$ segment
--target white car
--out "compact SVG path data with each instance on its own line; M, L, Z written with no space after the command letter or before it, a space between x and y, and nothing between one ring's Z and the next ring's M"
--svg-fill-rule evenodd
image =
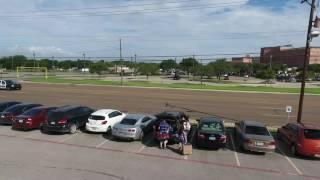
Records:
M117 110L109 109L101 109L91 114L89 118L88 117L88 121L86 124L86 130L92 132L102 132L111 133L114 125L122 120L126 115L126 114Z

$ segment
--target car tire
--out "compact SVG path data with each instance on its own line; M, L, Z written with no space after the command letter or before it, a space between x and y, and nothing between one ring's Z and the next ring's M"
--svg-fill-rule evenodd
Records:
M75 134L77 131L77 125L75 123L71 123L73 124L70 124L69 129L69 133L71 134Z
M40 130L40 131L42 134L46 134L47 132L41 125Z
M291 145L290 149L290 153L293 157L294 156L298 155L297 150L295 145L293 145L295 144Z
M112 129L110 125L107 129L106 134L108 135L112 135Z
M139 138L139 140L143 141L144 135L144 131L141 131Z

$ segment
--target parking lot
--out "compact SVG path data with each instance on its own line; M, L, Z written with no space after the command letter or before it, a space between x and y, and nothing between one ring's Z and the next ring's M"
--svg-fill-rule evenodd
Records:
M192 155L187 156L183 156L176 152L178 146L172 145L166 150L159 149L152 139L152 134L148 134L141 143L140 141L128 142L116 141L104 134L88 133L80 131L73 135L67 134L42 134L39 130L27 131L19 131L11 130L11 126L0 126L0 140L1 144L0 153L0 175L1 179L54 179L62 178L67 179L137 179L141 178L146 179L214 179L269 179L273 178L280 179L320 179L319 166L319 159L308 159L301 157L294 157L286 156L287 151L285 147L280 144L280 148L274 153L264 155L253 153L234 151L236 146L230 130L228 148L217 150L200 149L194 148Z

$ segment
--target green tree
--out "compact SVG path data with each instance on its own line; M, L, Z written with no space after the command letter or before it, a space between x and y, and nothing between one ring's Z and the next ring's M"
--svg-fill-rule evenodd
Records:
M189 79L189 75L192 71L193 73L195 69L199 64L197 60L193 58L185 58L180 62L180 66L182 70L186 71L188 75L188 79Z
M159 64L149 63L141 63L139 64L138 65L138 72L143 75L146 75L147 78L147 80L150 75L155 75L159 74Z
M223 73L227 73L232 71L232 67L231 64L224 59L220 59L210 63L208 64L213 67L214 71L215 72L218 79L221 80L221 77Z
M108 70L108 65L103 62L105 61L98 61L100 62L93 63L90 67L90 73L94 74L95 73L99 75L101 75L103 72Z
M160 63L160 67L163 71L167 71L171 69L175 69L177 66L177 64L175 60L170 59L168 60L164 60Z
M270 80L274 79L276 74L273 69L269 68L267 68L269 69L261 70L258 72L256 77L262 79L266 80L266 83L270 82Z

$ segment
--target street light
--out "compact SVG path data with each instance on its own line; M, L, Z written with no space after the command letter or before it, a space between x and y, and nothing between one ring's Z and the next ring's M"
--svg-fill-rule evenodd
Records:
M297 120L297 123L301 123L303 107L304 98L305 90L305 81L308 69L310 49L310 44L312 40L312 38L319 36L320 32L318 31L312 30L313 23L316 23L313 25L317 26L316 21L312 20L314 19L314 13L316 8L315 5L316 0L312 0L311 4L308 0L302 0L301 3L305 3L305 2L311 6L310 12L308 29L307 36L306 44L304 61L303 68L302 77L300 94L299 105Z

